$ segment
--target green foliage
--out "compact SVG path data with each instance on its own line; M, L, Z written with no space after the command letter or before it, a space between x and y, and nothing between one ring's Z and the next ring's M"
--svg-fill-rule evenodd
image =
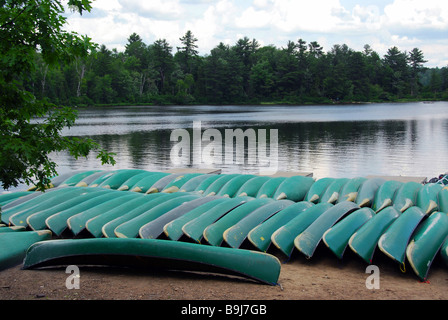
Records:
M36 183L43 190L49 182L49 178L57 173L55 163L50 160L51 153L66 150L76 158L87 156L94 149L98 150L98 157L103 163L114 163L112 155L103 150L94 141L63 137L61 133L63 128L73 126L77 115L74 109L66 107L60 107L48 101L50 94L55 102L64 98L62 92L46 90L48 81L58 81L61 75L53 71L60 65L68 66L81 57L85 57L96 47L88 37L67 32L62 29L67 19L63 16L64 8L60 1L52 0L13 0L0 2L0 127L0 180L4 189L23 183ZM91 9L89 0L69 0L68 6L82 14ZM28 90L31 82L35 90Z

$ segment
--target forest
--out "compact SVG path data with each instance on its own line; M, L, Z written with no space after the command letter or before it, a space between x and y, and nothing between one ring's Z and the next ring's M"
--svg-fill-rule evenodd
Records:
M448 100L448 67L438 68L426 68L424 53L416 47L408 53L392 46L382 58L370 45L365 45L363 51L356 51L343 44L336 44L326 53L316 40L309 43L301 39L287 42L284 47L278 48L272 45L261 46L256 39L241 38L233 45L219 44L208 54L201 56L198 52L198 40L190 30L180 40L182 46L175 49L163 38L147 45L136 32L128 37L124 52L109 49L104 45L95 45L88 55L69 62L61 62L54 66L47 65L38 50L35 55L36 70L25 79L25 87L38 99L43 99L59 105L76 106L107 105L130 105L211 104L215 105L238 104L309 104L430 100Z

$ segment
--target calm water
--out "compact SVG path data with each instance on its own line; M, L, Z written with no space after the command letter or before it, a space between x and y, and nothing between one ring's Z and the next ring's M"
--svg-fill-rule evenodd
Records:
M203 130L212 128L221 131L224 138L225 129L278 129L279 139L279 171L313 172L316 178L329 177L351 177L371 175L401 175L433 177L448 170L448 102L437 103L379 104L341 106L235 106L115 107L80 109L77 125L69 130L63 131L65 135L91 138L116 155L117 164L113 169L134 168L158 171L175 167L170 160L170 152L175 143L170 141L171 132L175 129L188 129L191 133L194 121L201 121ZM97 168L108 170L113 167L102 167L96 157L75 161L64 152L52 156L59 166L59 172ZM252 165L223 164L215 167L223 168L223 173L258 173L259 167ZM188 167L201 167L191 163Z

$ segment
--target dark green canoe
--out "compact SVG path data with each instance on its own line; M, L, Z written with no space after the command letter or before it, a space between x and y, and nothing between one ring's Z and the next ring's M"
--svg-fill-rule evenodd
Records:
M303 201L292 205L282 210L264 222L260 225L251 230L248 235L248 239L255 247L261 251L266 252L271 244L271 238L273 233L295 218L303 213L307 209L315 205L310 202Z
M26 232L0 233L0 270L4 270L18 265L22 263L25 257L26 252L31 245L37 242L49 240L52 238L52 233L47 230L46 231L30 232Z
M370 208L367 207L357 210L339 222L333 227L328 230L323 236L323 240L326 246L340 259L342 259L348 245L349 240L356 231L360 228L375 215L375 212Z
M312 257L325 232L344 217L348 215L359 208L359 206L352 202L347 201L335 205L322 214L303 232L293 241L296 248L308 258Z
M398 217L381 237L378 242L379 249L389 257L400 264L403 264L405 260L406 250L407 247L412 235L417 227L426 216L424 212L418 207L414 206L406 210L402 215Z
M23 268L28 269L65 265L86 265L115 266L153 268L162 268L172 270L211 272L229 274L251 279L265 284L276 285L280 274L281 265L277 258L271 255L251 251L201 245L181 242L149 239L86 239L82 240L57 240L37 243L28 249Z
M435 212L419 226L407 248L406 252L406 256L412 268L416 274L421 280L426 281L428 276L429 270L436 255L448 237L448 214L440 212Z
M382 235L389 227L400 215L401 213L393 207L387 207L377 214L366 223L350 238L349 243L350 248L366 262L371 265L373 259L374 253L379 240Z
M287 223L272 234L271 239L272 243L279 249L288 257L290 257L293 251L294 247L294 240L304 231L320 216L328 210L334 206L329 203L319 203L314 206L307 209L301 213L296 217Z

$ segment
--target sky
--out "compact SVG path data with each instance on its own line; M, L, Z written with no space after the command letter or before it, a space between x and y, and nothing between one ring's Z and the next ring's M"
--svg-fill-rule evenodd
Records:
M136 32L147 45L159 39L166 39L174 49L180 45L179 39L189 30L195 35L200 55L206 55L221 42L232 45L245 36L251 39L256 39L262 46L273 45L279 48L286 47L287 42L302 39L309 43L316 40L327 52L336 44L346 44L354 50L361 51L366 43L382 56L393 46L397 46L400 50L409 52L415 47L423 51L428 67L448 67L448 0L315 0L311 1L295 0L94 0L92 12L81 15L69 12L67 29L91 37L94 42L123 51L130 35Z

